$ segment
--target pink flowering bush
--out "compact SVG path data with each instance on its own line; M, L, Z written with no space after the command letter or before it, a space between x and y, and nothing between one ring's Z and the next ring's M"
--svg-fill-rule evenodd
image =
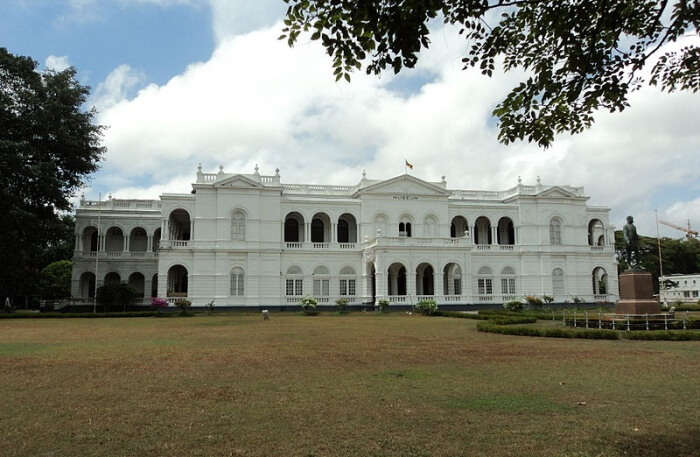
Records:
M167 299L154 297L153 299L152 297L152 301L151 305L156 308L167 307L168 305L168 301L166 300Z

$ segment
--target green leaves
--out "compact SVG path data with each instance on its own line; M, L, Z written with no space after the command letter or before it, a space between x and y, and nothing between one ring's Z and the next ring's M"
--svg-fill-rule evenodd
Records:
M292 46L303 32L311 31L311 40L320 40L332 60L333 73L337 81L343 78L349 82L351 72L364 66L367 74L379 74L390 68L395 73L415 66L421 50L430 47L428 22L440 14L445 23L460 25L458 33L465 38L464 69L478 67L482 74L492 77L498 66L504 70L525 69L533 76L511 91L492 113L499 118L499 140L505 143L526 139L543 147L551 145L557 133L578 133L593 124L593 116L598 110L621 111L628 107L627 94L643 84L642 69L663 44L677 40L690 29L696 34L700 26L700 12L695 1L681 0L674 2L647 0L547 0L539 1L517 0L341 0L284 0L289 4L283 37ZM654 65L649 82L667 91L700 89L700 49L694 45L666 54Z

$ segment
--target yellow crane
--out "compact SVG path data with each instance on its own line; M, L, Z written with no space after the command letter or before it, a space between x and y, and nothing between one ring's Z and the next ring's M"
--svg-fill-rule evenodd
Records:
M687 228L682 227L666 221L660 220L659 221L659 222L665 225L676 229L681 231L686 232L686 236L688 239L697 238L699 234L698 231L692 230L690 225L690 221L688 219L688 224Z

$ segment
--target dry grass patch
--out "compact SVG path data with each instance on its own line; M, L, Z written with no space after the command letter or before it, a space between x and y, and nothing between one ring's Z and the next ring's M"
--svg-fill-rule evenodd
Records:
M597 341L545 339L478 333L472 320L360 313L311 317L274 314L268 322L255 315L239 314L181 319L17 320L0 322L0 454L4 456L231 456L541 456L697 455L700 443L696 418L700 405L696 382L700 374L700 343L688 342Z

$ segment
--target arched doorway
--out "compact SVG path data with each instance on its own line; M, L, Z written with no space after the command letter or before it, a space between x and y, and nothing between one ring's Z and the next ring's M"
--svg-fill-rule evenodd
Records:
M367 264L368 285L368 289L367 293L371 298L371 302L373 305L376 301L376 270L375 266L373 262Z
M416 295L434 295L434 272L433 268L430 264L426 263L420 263L416 269Z
M488 218L482 216L477 218L475 222L474 239L475 244L481 245L492 244L491 224Z
M462 216L457 216L452 219L450 230L450 234L451 238L463 238L467 236L469 232L469 227L466 219Z
M304 218L300 213L296 212L288 213L285 218L284 229L284 242L304 242Z
M145 286L145 280L144 275L138 272L130 274L128 281L128 286L136 291L137 297L143 298L145 294L144 292Z
M186 268L181 265L174 265L168 270L167 297L187 297L188 293L188 273Z
M190 240L191 236L191 221L189 213L183 209L177 209L172 211L169 217L169 240L181 240L183 241Z
M503 245L513 245L515 237L514 225L511 219L507 217L502 217L499 221L497 230L498 244Z
M388 288L387 288L389 296L404 296L407 294L406 287L406 268L400 263L393 263L388 269Z
M104 281L104 285L107 286L111 286L118 285L121 283L121 279L119 274L115 272L110 272L105 276Z
M443 270L443 287L444 295L461 295L462 291L461 274L461 269L459 265L455 263L448 263Z
M357 225L355 217L351 214L345 213L339 217L337 227L337 239L338 243L357 243Z
M94 273L90 272L84 272L80 277L80 296L83 298L95 298L95 277Z
M152 278L151 287L151 297L157 297L158 295L158 274L154 274Z

